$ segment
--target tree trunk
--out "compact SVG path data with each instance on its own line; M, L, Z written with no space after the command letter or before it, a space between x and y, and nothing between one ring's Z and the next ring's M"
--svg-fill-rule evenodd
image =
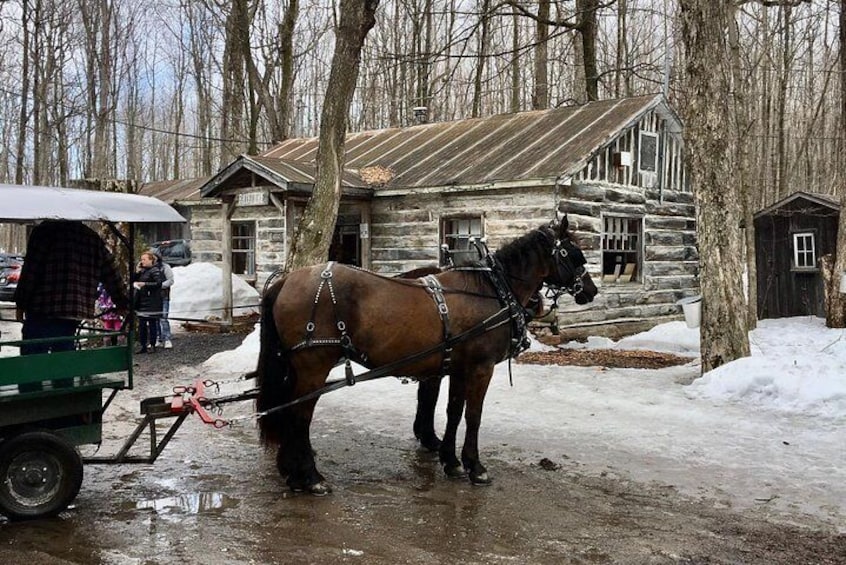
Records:
M201 136L199 162L193 168L201 176L207 176L212 174L213 168L213 151L210 139L212 131L212 98L209 85L209 66L205 57L205 43L199 35L202 31L196 16L193 12L189 12L189 22L191 50L190 54L197 101L197 118L196 131Z
M274 143L284 140L287 136L287 123L289 115L290 91L293 80L293 35L298 15L298 0L290 0L281 23L277 26L278 34L277 40L278 52L275 58L282 71L281 87L274 97L270 90L270 80L278 64L274 61L268 61L263 76L254 62L250 40L250 27L253 16L246 8L237 23L241 31L236 35L240 40L240 50L244 58L248 75L251 92L250 109L250 141L249 154L257 154L257 127L260 109L264 108L265 115L269 126L271 138Z
M700 252L700 276L702 295L701 355L703 373L750 354L746 316L737 313L746 312L742 284L742 259L743 238L740 232L741 209L740 200L730 163L729 129L725 126L725 117L729 115L727 78L731 72L725 33L732 10L732 0L680 0L680 13L686 57L687 97L684 106L689 171L697 203L697 230Z
M748 79L749 73L742 68L739 29L735 18L737 6L730 15L728 30L731 58L734 129L734 148L732 152L739 181L738 190L741 196L744 231L743 230L747 278L747 325L750 330L757 326L757 278L754 215L751 178L749 169L748 148L750 144L749 135L752 127L748 100L746 96L751 90Z
M846 162L846 139L844 139L843 126L846 122L846 46L846 4L846 0L841 0L841 5L839 21L840 55L840 99L841 129L838 150L838 160L840 164L840 210L836 248L836 258L833 272L829 285L827 315L826 326L834 328L846 328L846 301L843 294L839 293L840 278L842 273L846 272L846 172L843 171L843 167Z
M487 58L490 22L490 0L482 0L482 5L480 13L480 32L477 55L477 63L474 71L473 92L473 99L471 117L476 118L481 116L483 77L484 77Z
M112 67L114 63L111 54L112 9L109 0L100 0L98 13L99 23L95 28L100 31L100 40L96 55L97 61L98 82L97 109L95 113L94 136L91 175L95 178L105 178L111 176L109 164L109 128L112 115Z
M550 15L550 0L540 0L538 4L538 18L536 22L536 44L534 50L534 85L532 95L532 110L540 110L549 108L549 90L548 79L549 75L548 62L549 19ZM515 58L517 52L515 48Z
M599 0L576 0L576 9L580 19L579 30L581 35L582 53L585 78L586 101L598 101L598 82L599 76L596 55L597 23L597 15Z
M222 138L220 160L221 166L226 164L243 152L243 119L245 103L245 62L240 35L242 28L242 19L247 17L247 0L232 0L230 11L226 19L223 64L221 112L221 128L220 133Z
M29 0L23 0L21 8L21 19L23 36L22 55L21 98L15 161L15 183L24 184L24 173L26 138L29 126L30 62L30 46L31 40L30 35L30 5Z
M286 267L288 271L325 261L332 239L340 203L342 174L344 161L344 145L349 111L358 76L362 49L366 36L375 23L375 12L378 6L378 0L340 0L340 19L336 33L336 43L321 117L315 186L296 231L290 250Z
M520 49L519 16L515 13L512 17L512 51L510 64L511 74L511 93L509 107L510 113L516 113L520 111L521 103L521 85L522 83L520 73Z
M281 141L288 138L289 132L292 100L291 96L294 83L294 32L299 13L299 0L289 0L283 20L278 29L278 39L280 51L281 80L279 90L276 96L277 110L277 129L272 132L274 137L273 141Z
M792 70L792 38L791 29L792 23L791 19L792 10L790 5L781 6L781 33L782 65L779 71L779 91L778 96L777 119L778 135L777 133L778 166L777 199L785 198L788 194L788 166L787 141L786 106L788 102L788 83L791 79L790 75Z
M614 85L615 97L620 98L624 94L629 96L629 85L628 78L624 81L623 79L625 67L625 75L627 78L631 72L627 69L630 65L629 57L627 16L628 12L627 0L618 0L617 31L616 54L616 68L614 74Z
M431 103L430 80L431 76L432 38L432 0L425 0L422 13L418 15L418 21L414 27L415 41L414 48L416 61L415 70L415 106L430 108Z

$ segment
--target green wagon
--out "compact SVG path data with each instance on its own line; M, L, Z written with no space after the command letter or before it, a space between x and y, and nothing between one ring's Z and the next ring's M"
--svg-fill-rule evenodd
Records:
M164 397L142 401L141 411L144 417L137 430L117 455L106 458L81 458L77 446L101 443L103 415L117 393L133 386L132 363L133 336L131 314L123 338L125 345L98 345L117 334L82 332L73 338L79 345L75 351L29 355L0 356L0 512L12 519L29 519L55 515L67 508L79 492L83 476L83 463L153 462L188 413L174 413ZM185 222L184 218L161 201L137 195L48 187L0 185L0 223L29 224L48 219L106 223L128 249L128 266L133 266L134 224L148 222ZM126 454L145 428L149 430L151 440L149 457L133 458ZM172 418L172 426L159 440L154 422L161 418ZM0 347L7 355L23 342L0 339ZM115 227L118 222L131 224L128 235L124 235Z

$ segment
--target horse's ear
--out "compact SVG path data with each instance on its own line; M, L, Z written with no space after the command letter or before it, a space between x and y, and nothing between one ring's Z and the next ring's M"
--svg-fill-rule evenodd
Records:
M558 233L560 237L567 233L569 224L568 219L566 214L557 209L556 212L556 219L552 226L554 230Z

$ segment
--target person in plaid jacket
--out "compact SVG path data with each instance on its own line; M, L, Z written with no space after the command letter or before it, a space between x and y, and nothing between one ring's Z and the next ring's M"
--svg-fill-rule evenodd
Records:
M97 233L80 222L47 220L35 227L28 241L26 255L16 291L17 319L23 322L22 340L73 336L80 321L93 318L98 285L101 281L120 312L127 312L129 304L126 290L110 253ZM73 339L53 343L23 344L20 354L29 354L74 350Z

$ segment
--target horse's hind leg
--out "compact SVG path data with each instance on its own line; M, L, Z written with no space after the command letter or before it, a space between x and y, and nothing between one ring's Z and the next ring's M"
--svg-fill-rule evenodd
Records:
M312 446L310 440L310 425L316 401L311 400L291 408L292 416L289 422L291 427L288 436L290 440L289 446L284 456L288 473L287 484L295 492L305 491L317 496L325 495L331 492L331 488L323 476L317 469Z
M464 408L465 398L464 377L454 375L450 375L449 396L447 411L447 422L446 427L439 451L439 457L447 476L454 478L464 476L464 472L456 454L456 436Z
M284 441L280 446L280 451L277 456L277 466L287 471L287 484L293 491L305 491L318 496L330 493L331 488L317 469L310 439L310 427L317 398L289 407L283 422L287 428L283 433ZM310 351L294 361L296 378L292 398L300 398L320 388L324 383L333 363L325 361L327 356L318 356L316 352Z
M478 447L478 434L480 426L484 399L493 371L493 367L480 367L467 377L465 422L466 426L465 440L462 451L462 464L467 471L472 484L487 485L491 482L486 469L479 460Z
M441 445L441 441L436 434L434 427L434 415L440 389L442 378L436 377L419 381L417 399L417 410L413 428L415 437L419 440L422 446L426 449L433 452L438 452Z

